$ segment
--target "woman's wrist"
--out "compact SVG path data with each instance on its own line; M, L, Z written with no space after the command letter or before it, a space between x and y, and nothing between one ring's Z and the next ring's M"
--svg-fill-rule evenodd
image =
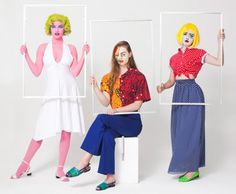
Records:
M164 83L162 83L161 86L164 91L166 88Z
M93 87L94 90L99 90L99 88L97 84L94 84Z
M82 50L82 53L81 58L84 58L85 56L86 51Z
M24 55L25 59L29 58L29 56L28 52L25 52Z

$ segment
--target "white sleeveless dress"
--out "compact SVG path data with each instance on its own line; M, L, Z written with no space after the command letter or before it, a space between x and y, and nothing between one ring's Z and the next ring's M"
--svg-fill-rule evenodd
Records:
M35 133L33 139L37 141L50 137L54 136L59 133L63 130L69 132L80 132L84 134L85 130L83 114L81 103L79 97L79 92L76 80L72 74L70 70L70 66L73 60L70 50L68 45L63 44L63 51L61 61L57 63L54 58L53 54L52 41L46 47L43 59L44 67L46 71L47 77L47 87L45 93L45 97L41 107L38 119L36 124L36 128Z

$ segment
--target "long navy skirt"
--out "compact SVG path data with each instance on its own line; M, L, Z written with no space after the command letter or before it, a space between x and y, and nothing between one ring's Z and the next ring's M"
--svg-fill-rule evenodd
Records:
M196 171L200 167L205 166L205 105L172 105L171 118L171 130L172 152L172 158L169 166L168 173L184 173L190 171ZM172 103L204 103L204 96L202 91L199 85L193 80L190 79L186 80L176 80Z

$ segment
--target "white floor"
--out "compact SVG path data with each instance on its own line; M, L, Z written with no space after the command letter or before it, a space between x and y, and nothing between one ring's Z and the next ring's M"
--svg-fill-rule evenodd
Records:
M236 193L236 181L235 177L236 171L236 154L235 127L227 128L218 124L213 126L208 124L206 132L206 167L200 169L200 178L194 181L187 183L179 183L176 176L167 174L167 171L171 155L171 151L170 136L168 128L159 127L155 128L151 131L146 128L140 136L139 147L140 158L139 156L140 182L137 184L119 184L114 188L104 191L105 193L134 194L190 194L232 194ZM15 132L10 131L7 133L2 132L2 141L0 141L0 151L1 155L0 162L0 194L50 194L54 193L59 194L63 194L67 193L74 194L85 194L96 193L95 188L105 178L97 173L98 157L93 158L92 163L92 168L90 172L73 179L68 183L62 182L55 178L55 173L58 155L58 147L59 137L46 140L32 161L31 166L33 173L32 177L23 177L18 180L10 180L9 177L16 169L24 154L30 139L30 133L26 132L18 138ZM75 164L83 154L79 147L80 147L83 138L78 138L78 136L74 135L71 142L71 148L67 160L65 169L67 170ZM225 118L233 121L234 114L230 117ZM208 120L213 119L209 113ZM145 125L148 121L143 118ZM230 126L234 125L228 122ZM154 114L153 119L157 116Z
M221 193L229 194L236 193L235 178L232 169L236 169L232 161L227 161L223 164L216 161L217 165L212 165L212 167L206 167L201 170L201 177L194 181L187 183L181 183L177 182L177 176L168 175L166 172L168 166L167 159L161 160L159 164L153 164L152 161L141 161L140 180L139 184L119 184L114 188L104 191L107 193L117 193L121 194L130 193L168 194L170 193L181 194L185 193L190 194L223 194ZM97 192L95 190L96 185L102 181L104 177L96 173L97 169L97 159L95 159L92 164L92 168L90 172L75 178L71 179L71 181L67 183L60 181L54 177L55 171L55 167L49 163L47 167L46 162L41 164L37 163L32 167L33 175L30 177L23 177L17 180L11 180L8 178L12 170L6 169L4 171L1 175L0 193L3 194L29 193L38 194L48 194L54 193L61 194L68 193L73 194L84 193L88 194ZM149 168L154 165L154 168ZM69 167L65 168L69 170Z

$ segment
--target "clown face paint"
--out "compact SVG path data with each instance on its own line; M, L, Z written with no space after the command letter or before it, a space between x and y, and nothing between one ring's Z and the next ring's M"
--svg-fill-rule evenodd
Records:
M127 66L129 59L131 55L131 53L129 53L125 47L118 47L115 53L115 58L118 64L121 65Z
M185 32L183 33L182 42L183 46L188 47L190 47L192 44L194 40L194 33L190 31L189 32Z
M53 37L53 38L57 39L61 39L63 37L64 31L64 27L60 21L56 21L52 23L51 28L51 33Z

